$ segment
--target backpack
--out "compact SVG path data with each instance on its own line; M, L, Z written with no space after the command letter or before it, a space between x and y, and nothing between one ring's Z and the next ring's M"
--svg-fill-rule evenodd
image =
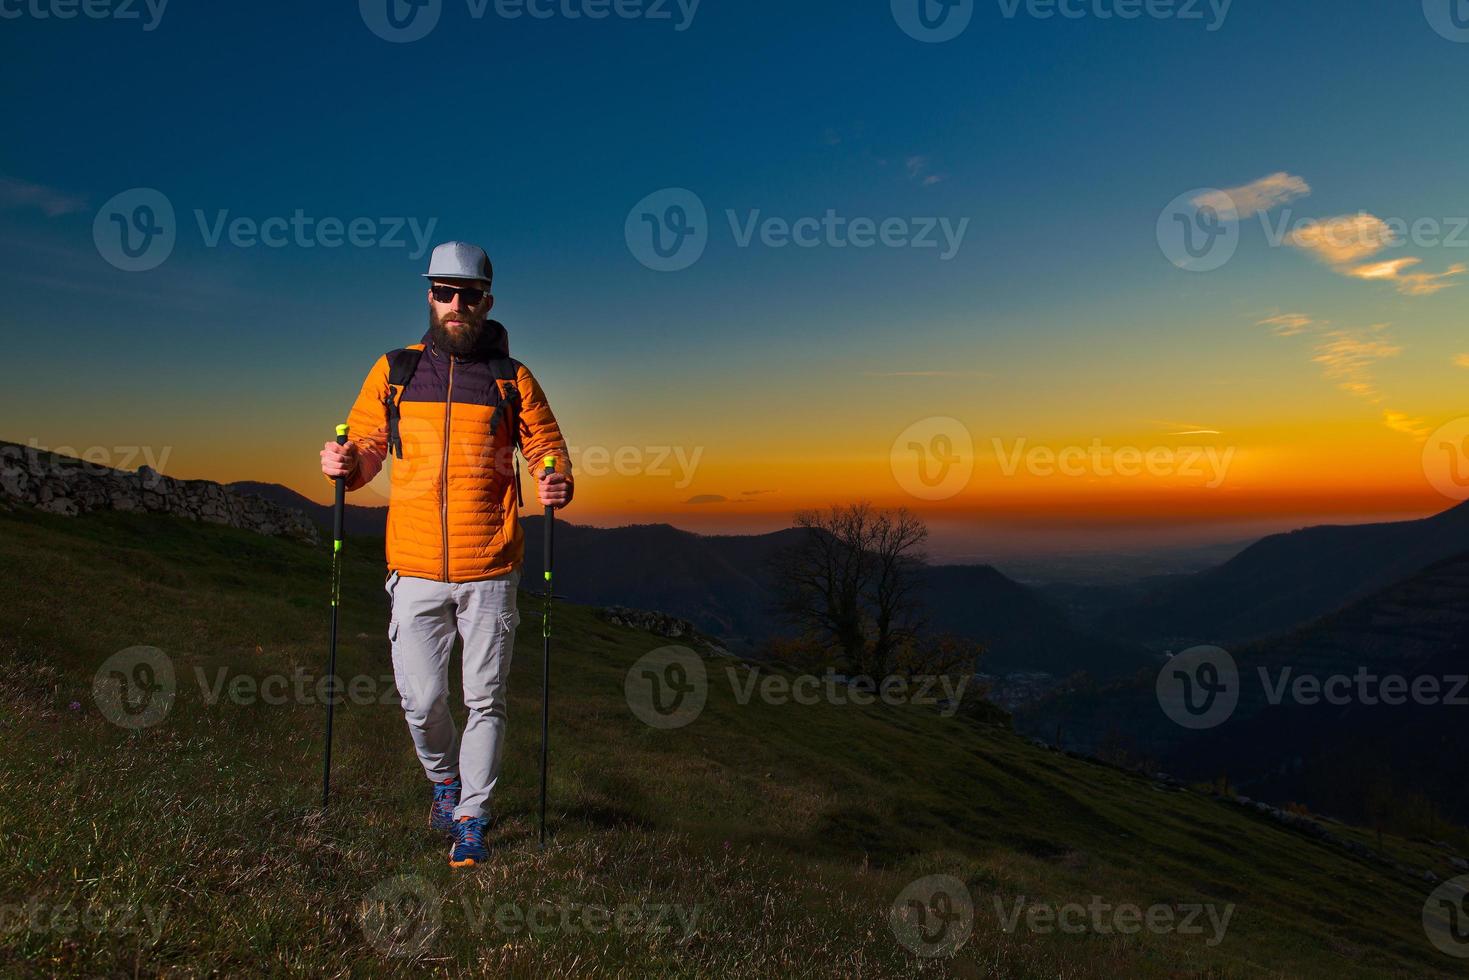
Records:
M400 429L400 402L420 362L423 349L402 348L388 353L389 366L388 391L384 399L387 424L387 447L390 454L403 458L403 451ZM511 381L509 392L496 407L491 419L490 428L492 437L502 418L510 427L517 503L517 507L523 507L519 462L514 452L521 450L519 423L520 403L519 387L515 383L520 363L512 358L506 357L486 361L493 378L498 381Z

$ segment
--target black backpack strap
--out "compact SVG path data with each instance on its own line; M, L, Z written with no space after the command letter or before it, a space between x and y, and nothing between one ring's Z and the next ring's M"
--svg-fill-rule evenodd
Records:
M388 391L384 399L387 427L388 452L402 459L403 451L400 429L400 405L403 394L416 371L423 353L422 349L404 348L389 352L387 356L389 362Z
M509 385L501 388L502 400L491 418L491 435L493 436L497 422L503 417L509 427L518 506L524 507L518 458L515 454L521 447L520 440L519 417L521 406L518 378L519 362L511 357L489 360L488 365L492 377L499 381L509 381Z

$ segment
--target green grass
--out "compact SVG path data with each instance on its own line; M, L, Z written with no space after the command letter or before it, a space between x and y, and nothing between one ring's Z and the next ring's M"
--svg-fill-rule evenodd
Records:
M563 604L557 615L549 849L536 848L540 625L526 597L512 680L511 726L488 868L450 874L444 843L424 827L427 793L396 703L351 703L338 708L333 806L325 817L317 807L324 709L317 703L207 702L197 677L321 674L327 645L327 551L159 516L105 514L69 519L19 510L0 517L0 770L0 973L116 975L627 975L1071 977L1449 976L1462 966L1430 946L1419 919L1431 885L1344 853L1199 794L1163 790L1134 775L1039 749L1009 732L916 707L739 704L724 676L737 662L710 660L709 704L690 726L667 731L646 727L626 706L623 683L630 664L669 641L603 623L586 609ZM1175 932L1099 933L1003 929L995 901L1007 909L1024 902L1234 906L1223 941ZM975 899L973 934L953 958L919 959L894 937L888 910L908 882L940 872L961 878ZM109 654L138 644L163 649L177 669L177 700L160 724L131 732L106 721L92 695L92 677ZM380 542L348 545L339 674L390 679ZM1387 846L1402 863L1454 875L1441 851L1394 839ZM88 912L92 928L25 919L32 910ZM647 929L662 908L679 911L690 928ZM511 918L531 910L555 910L533 933Z

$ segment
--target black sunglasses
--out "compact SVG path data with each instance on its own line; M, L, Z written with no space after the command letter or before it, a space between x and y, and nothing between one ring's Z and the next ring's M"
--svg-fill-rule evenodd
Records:
M472 287L455 287L447 285L435 284L430 287L434 300L439 303L446 304L452 303L456 295L461 296L466 307L475 307L483 300L487 292L485 289Z

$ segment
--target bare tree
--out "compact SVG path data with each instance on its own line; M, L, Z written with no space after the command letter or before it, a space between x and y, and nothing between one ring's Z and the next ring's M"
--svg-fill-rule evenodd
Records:
M890 674L895 667L911 668L911 655L922 626L918 596L921 570L927 560L920 548L928 536L925 524L905 509L879 510L864 502L796 513L795 524L808 532L799 543L779 553L774 560L780 611L793 626L834 646L851 671L876 677Z

